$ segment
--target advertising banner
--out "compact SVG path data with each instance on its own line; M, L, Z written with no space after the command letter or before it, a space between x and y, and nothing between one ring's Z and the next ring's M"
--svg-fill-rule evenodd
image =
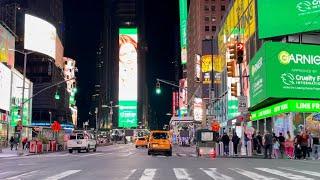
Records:
M197 121L202 121L204 113L203 110L203 103L201 98L194 98L194 107L193 111L194 115L194 120Z
M64 58L63 60L64 52L64 48L58 35L56 37L56 50L55 65L59 67L61 69L63 69L64 65Z
M11 120L10 124L12 127L16 126L18 122L21 118L19 114L19 111L22 100L22 92L23 80L23 76L18 71L13 69L12 74L11 102L11 106L10 110ZM23 114L22 125L27 126L25 125L30 125L31 121L31 107L32 101L28 101L30 102L24 104ZM24 94L25 100L29 99L32 95L32 83L28 80L26 79L25 91Z
M187 113L188 102L187 99L187 89L186 91L187 85L187 79L180 79L179 84L179 109L180 115L183 115Z
M7 111L10 111L10 90L11 74L11 70L2 63L0 61L0 109Z
M258 18L258 32L259 38L265 38L278 36L298 33L311 31L320 29L320 20L319 16L320 10L320 0L287 0L283 1L275 0L257 0Z
M201 56L197 54L195 56L195 80L196 82L200 82L201 78Z
M53 25L42 19L28 14L25 14L24 44L24 48L33 51L39 52L49 56L55 59L56 57L56 37L57 39L56 29Z
M187 0L179 0L179 6L180 24L180 37L181 55L181 62L182 64L186 64L187 62Z
M294 44L275 42L266 42L260 49L250 63L250 85L251 107L269 98L305 98L320 99L320 57L320 46L310 45ZM266 73L271 72L273 73Z
M286 100L286 101L275 104L256 111L251 112L251 120L257 120L266 118L278 115L283 113L296 112L320 112L320 100L299 100L295 99L293 100Z
M122 127L127 128L133 127L137 127L137 100L138 90L137 85L138 81L137 60L137 45L138 41L137 28L120 28L119 31L119 107L118 127Z
M8 31L0 24L0 62L8 63L7 64L8 66L12 68L14 67L14 54L15 54L13 50L15 49L15 39L13 35Z

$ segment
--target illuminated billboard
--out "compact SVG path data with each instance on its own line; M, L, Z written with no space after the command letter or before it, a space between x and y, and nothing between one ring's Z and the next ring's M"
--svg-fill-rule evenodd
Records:
M119 107L118 122L118 126L124 128L137 127L137 99L138 91L137 85L138 81L137 58L137 45L138 41L137 34L137 28L120 28L119 31Z
M181 55L181 62L182 64L186 64L187 62L187 0L179 0L179 5L180 23L180 37Z
M265 38L278 36L298 33L310 31L319 30L320 28L320 20L319 16L320 10L320 0L279 0L257 0L258 14L258 32L259 38Z
M293 98L310 99L320 99L320 68L319 70L320 62L320 48L316 45L295 44L276 42L267 42L266 41L250 62L250 88L251 106L254 106L263 102L270 98L287 99Z
M7 111L10 111L10 90L11 74L11 70L3 64L0 62L0 98L0 109Z
M45 54L55 59L56 57L56 37L57 39L56 29L53 25L44 20L34 16L27 14L25 14L25 21L24 44L24 48L29 50L34 51Z
M13 35L8 31L0 24L0 62L8 63L7 64L10 68L14 67L14 51L12 51L14 48L15 50L15 39ZM12 50L10 50L11 48Z

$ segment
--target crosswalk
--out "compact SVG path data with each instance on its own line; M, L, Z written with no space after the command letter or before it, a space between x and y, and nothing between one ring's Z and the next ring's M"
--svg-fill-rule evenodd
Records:
M99 179L109 179L138 180L168 179L187 180L207 179L220 180L239 180L243 179L262 180L279 180L283 179L296 180L315 180L320 179L320 173L316 171L313 171L288 167L276 167L272 168L260 167L254 168L229 168L225 169L213 168L183 168L161 169L154 168L138 169L121 169L121 174L113 174L107 171L100 177L86 177L85 170L76 169L64 170L60 172L48 170L33 170L21 172L15 171L0 172L0 180L17 180L21 179L26 180L41 179L46 180L75 179L86 179L90 178Z

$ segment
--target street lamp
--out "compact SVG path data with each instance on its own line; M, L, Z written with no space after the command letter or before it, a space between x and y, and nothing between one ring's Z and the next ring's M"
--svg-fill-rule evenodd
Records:
M105 108L110 108L109 116L108 121L110 121L111 124L112 122L113 108L121 107L118 105L113 105L113 101L110 101L110 105L103 105L100 107Z
M14 49L7 49L10 51L14 51L16 52L24 55L24 60L23 73L23 77L22 94L22 100L20 106L20 118L21 124L18 125L21 126L20 134L19 139L18 155L22 155L23 153L21 139L22 141L22 130L23 114L24 100L25 84L26 73L27 59L27 55L34 53L35 52L29 51L30 52L24 51L22 51Z

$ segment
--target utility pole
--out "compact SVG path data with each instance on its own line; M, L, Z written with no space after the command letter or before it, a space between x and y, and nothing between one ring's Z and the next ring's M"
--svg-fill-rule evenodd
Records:
M113 105L113 101L110 101L110 105L102 105L102 108L110 108L109 117L108 115L108 120L109 122L107 123L112 123L113 109L114 108L116 108L120 106L118 105Z

